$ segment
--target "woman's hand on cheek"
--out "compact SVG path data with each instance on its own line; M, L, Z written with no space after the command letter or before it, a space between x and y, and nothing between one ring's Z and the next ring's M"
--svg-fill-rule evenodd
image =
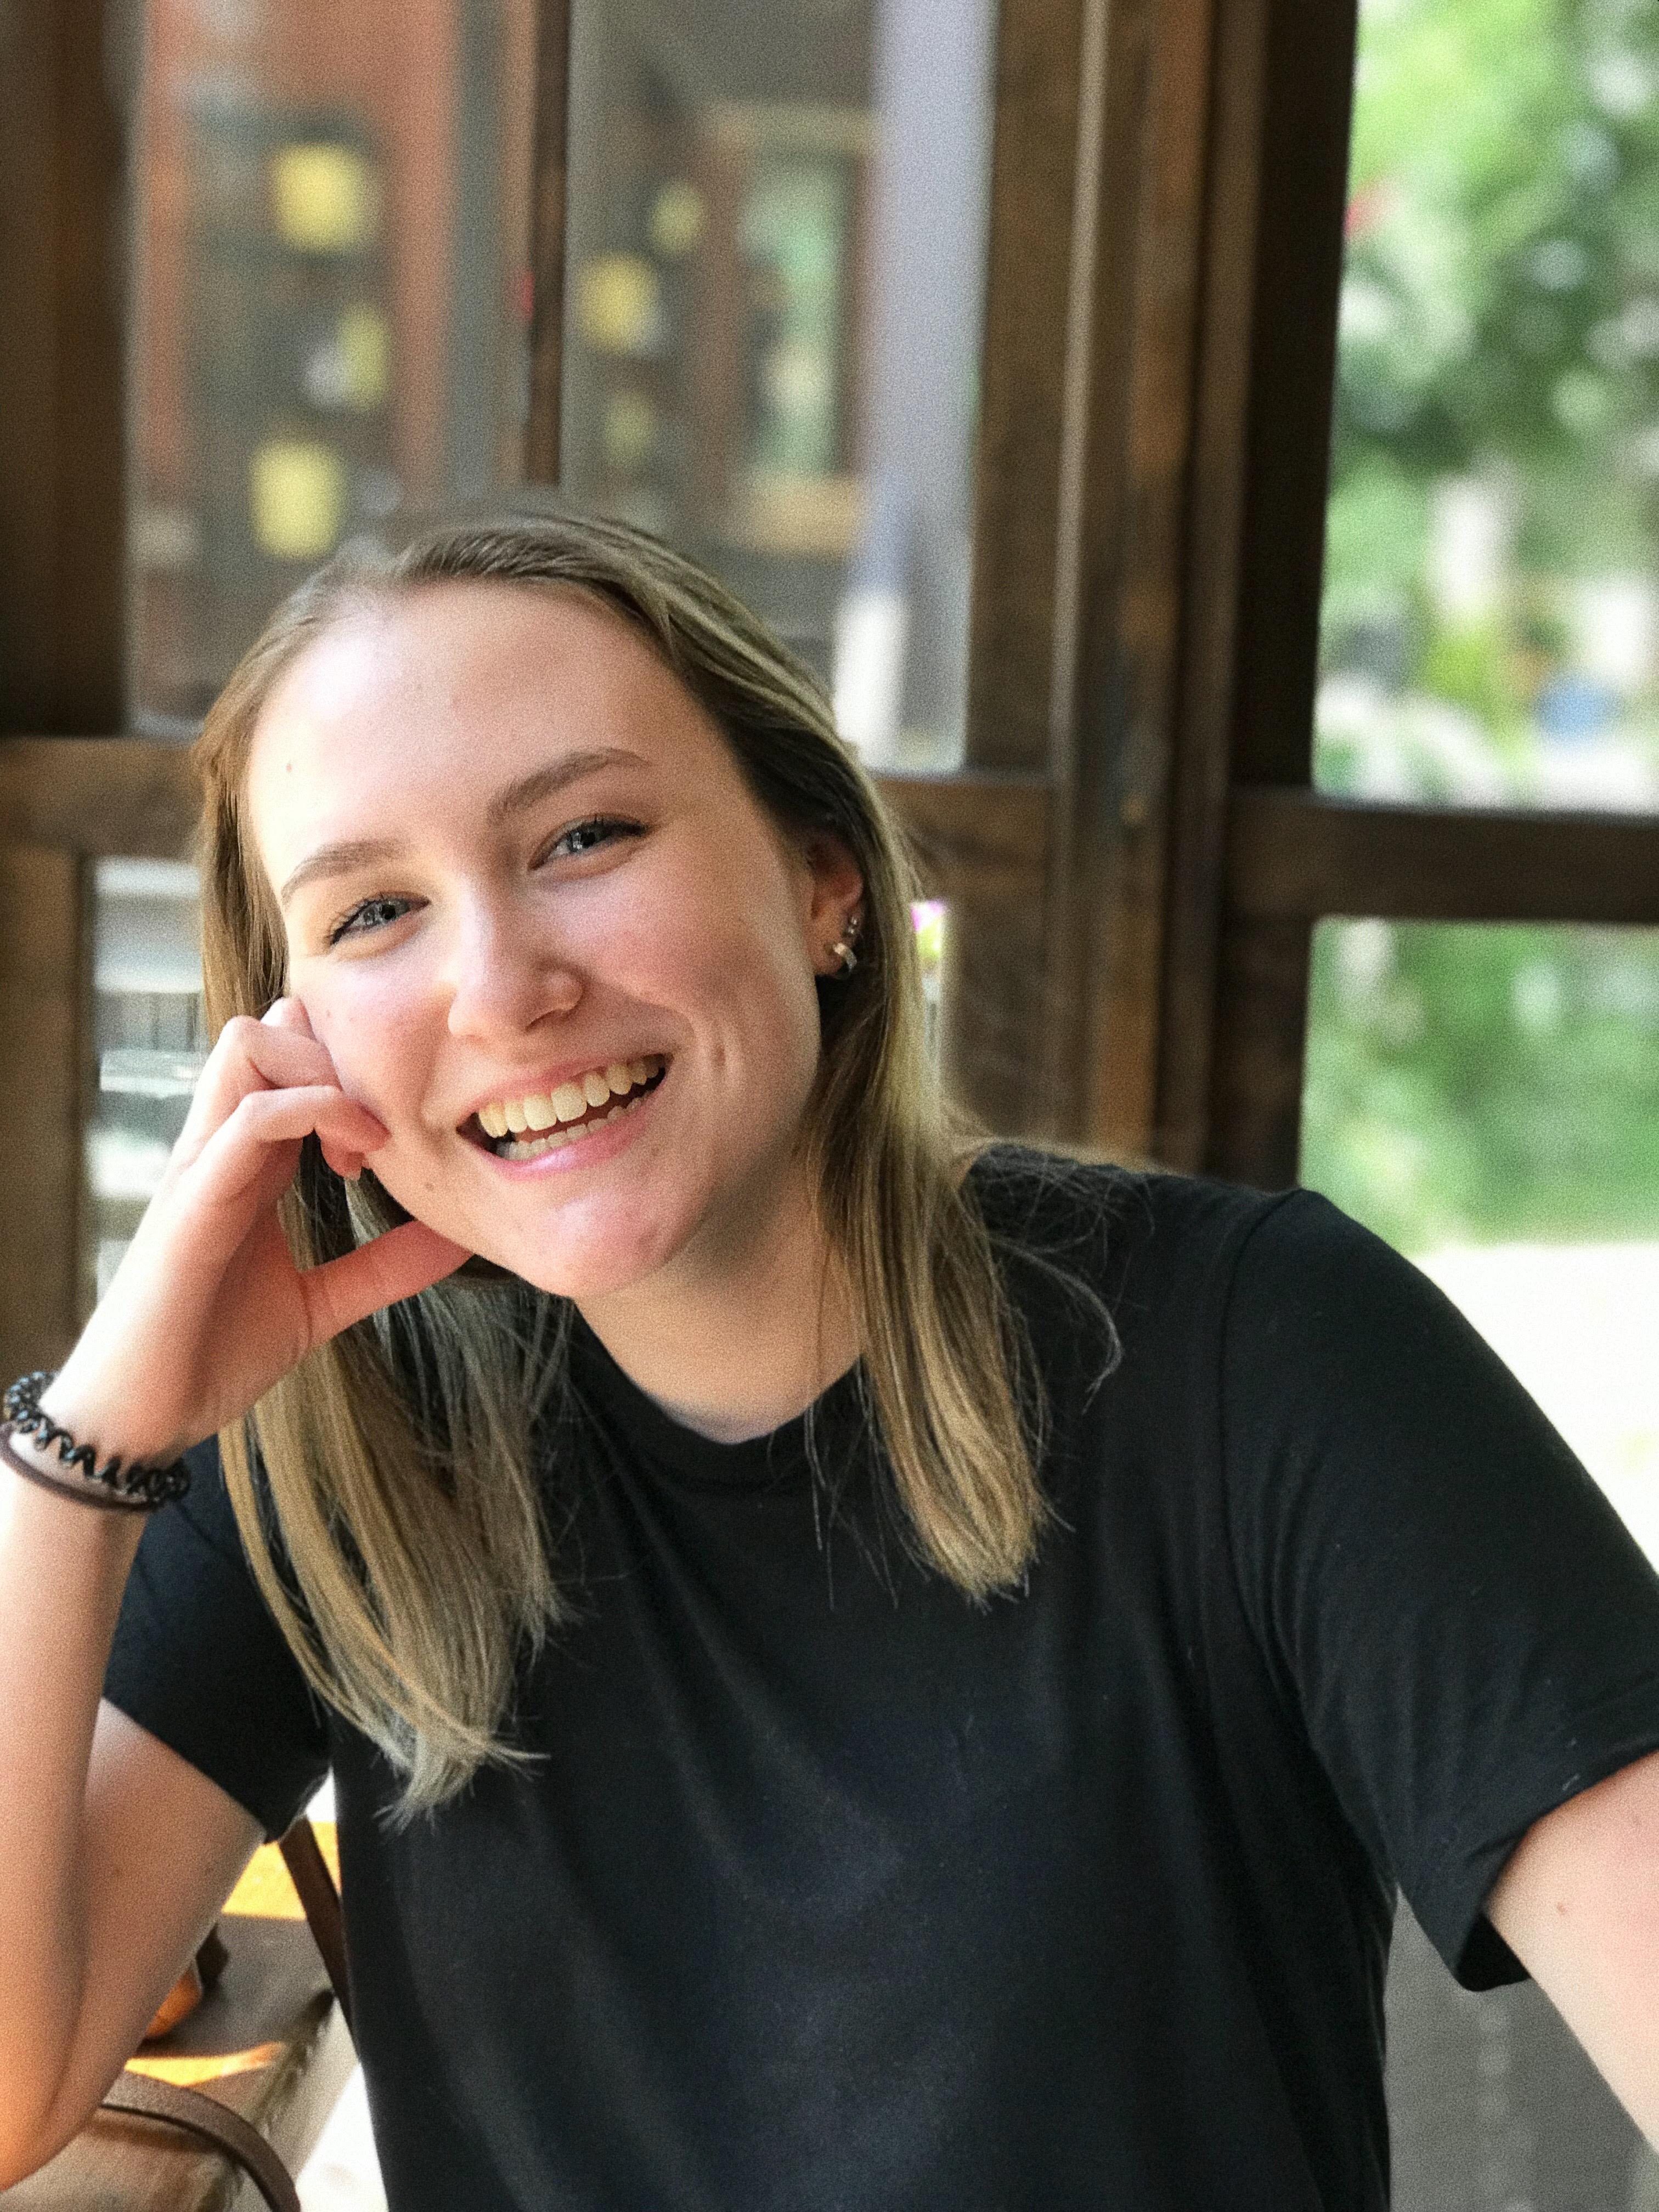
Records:
M357 1181L368 1153L387 1140L388 1132L366 1108L362 1110L380 1133L374 1145L359 1148L343 1143L337 1136L319 1130L319 1142L327 1165L344 1180ZM329 1079L343 1090L331 1057L318 1038L304 1005L297 997L284 997L276 1000L263 1018L263 1024L315 1042L327 1067Z
M416 1218L390 1230L328 1267L316 1271L307 1279L323 1304L323 1327L331 1335L371 1311L428 1289L472 1255L469 1251ZM371 1110L355 1102L364 1127L375 1133L368 1144L353 1144L334 1131L318 1128L319 1145L329 1167L345 1180L356 1182L367 1160L389 1140L389 1133ZM295 996L276 1000L263 1018L263 1025L281 1029L315 1043L333 1081L339 1080L331 1056L318 1037L303 1003Z
M297 1169L305 1138L314 1135L336 1170L351 1173L389 1140L384 1124L341 1088L333 1063L296 1001L283 1000L258 1021L242 1017L228 1022L210 1054L160 1187L94 1316L46 1398L47 1410L70 1429L131 1460L168 1454L235 1420L314 1347L376 1310L426 1288L465 1261L467 1250L416 1220L313 1268L296 1268L276 1211Z

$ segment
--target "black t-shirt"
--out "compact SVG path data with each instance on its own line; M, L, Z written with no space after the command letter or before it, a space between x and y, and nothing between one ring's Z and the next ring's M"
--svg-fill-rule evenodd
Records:
M334 1766L352 1980L375 2132L393 2212L1298 2212L1386 2203L1381 1997L1396 1881L1443 1955L1473 1987L1516 1977L1481 1906L1510 1849L1535 1818L1659 1744L1659 1582L1567 1449L1493 1356L1421 1276L1322 1201L1065 1165L1000 1147L973 1171L1045 1377L1052 1429L1042 1474L1056 1516L1024 1591L978 1607L909 1561L880 1502L854 1376L842 1378L805 1421L735 1447L709 1443L667 1419L579 1328L573 1359L580 1413L550 1436L544 1478L579 1613L520 1682L511 1730L534 1765L482 1773L465 1795L400 1832L384 1820L396 1779L364 1739L316 1710L252 1586L209 1451L194 1494L147 1529L121 1617L107 1693L277 1832ZM1106 1379L1103 1333L1054 1265L1105 1292L1123 1356Z

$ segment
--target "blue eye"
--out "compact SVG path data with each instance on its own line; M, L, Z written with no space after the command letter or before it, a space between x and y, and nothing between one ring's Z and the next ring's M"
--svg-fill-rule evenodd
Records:
M331 946L350 934L363 933L396 921L413 903L410 900L384 895L364 901L340 920L329 933L327 941Z
M616 817L598 817L573 825L560 835L548 851L547 857L581 857L621 837L635 836L642 833L641 823Z

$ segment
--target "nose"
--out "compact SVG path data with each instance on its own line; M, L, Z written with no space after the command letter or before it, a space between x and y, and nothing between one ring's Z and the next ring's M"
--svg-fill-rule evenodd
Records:
M573 1012L583 995L584 980L562 949L548 939L546 918L516 915L510 904L501 908L480 902L464 914L459 923L449 963L448 1030L458 1037L496 1042L525 1037L543 1023Z

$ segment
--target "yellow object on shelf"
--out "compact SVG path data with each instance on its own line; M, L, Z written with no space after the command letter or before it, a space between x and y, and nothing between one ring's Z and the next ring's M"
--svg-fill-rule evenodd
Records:
M348 477L344 459L334 448L319 441L275 439L260 445L252 456L249 471L250 524L254 539L263 550L281 560L314 561L325 557L339 541L346 514Z
M599 353L639 356L653 352L660 343L662 321L659 278L651 262L638 254L614 252L598 256L581 265L577 284L577 321L584 341Z
M340 315L336 331L336 344L341 373L340 381L348 405L365 411L384 403L388 394L391 378L391 337L386 318L374 306L360 302L346 308Z
M690 181L678 179L663 185L653 203L648 222L649 237L655 251L667 259L678 258L696 246L704 234L707 210L702 193Z
M273 157L271 169L272 209L276 232L284 243L301 252L344 253L360 250L372 242L379 228L380 208L380 180L374 166L365 155L350 147L330 142L307 142L283 146Z

